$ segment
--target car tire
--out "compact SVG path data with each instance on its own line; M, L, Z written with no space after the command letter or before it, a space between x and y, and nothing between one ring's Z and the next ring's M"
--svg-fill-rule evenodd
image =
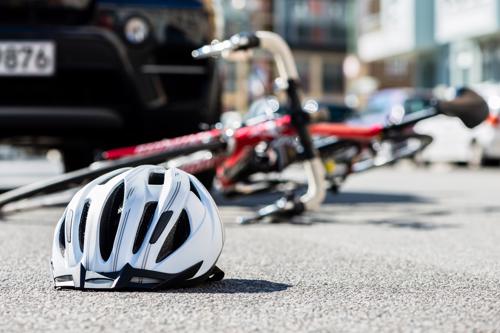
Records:
M204 185L207 190L211 191L213 186L213 182L215 177L215 171L213 170L209 170L202 172L195 175L198 180Z
M94 153L93 149L87 146L82 145L80 146L71 146L61 148L61 151L63 159L64 171L68 172L76 170L87 167L94 161Z
M496 158L490 158L485 156L484 158L483 156L483 165L489 167L496 167L500 165L500 160Z

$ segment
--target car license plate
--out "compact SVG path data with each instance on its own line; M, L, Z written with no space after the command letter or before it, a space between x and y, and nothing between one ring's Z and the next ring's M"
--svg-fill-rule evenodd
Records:
M14 42L0 41L0 76L52 76L55 72L55 47L54 43L45 41L41 42Z

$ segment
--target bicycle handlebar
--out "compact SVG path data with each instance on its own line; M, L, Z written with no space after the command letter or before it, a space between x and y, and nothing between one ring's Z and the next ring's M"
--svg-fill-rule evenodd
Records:
M316 151L312 143L307 127L308 117L304 113L300 99L299 88L299 77L297 67L292 53L288 45L281 36L275 33L266 31L258 31L252 34L246 33L236 34L227 40L204 46L192 52L192 56L196 59L218 56L228 56L234 52L259 48L267 51L271 53L276 64L280 78L288 82L287 92L290 103L290 115L294 126L297 131L297 135L307 157L304 162L308 183L308 191L299 199L306 210L315 209L322 203L326 195L326 189L324 177L324 169Z
M221 56L224 52L231 51L240 51L247 50L253 48L259 47L260 41L256 34L246 33L239 33L224 41L212 43L211 45L206 45L196 50L192 51L192 57L196 59L202 59Z
M279 75L283 80L294 80L299 81L299 77L298 72L293 55L287 43L276 33L265 31L258 31L254 33L239 33L222 42L215 42L197 49L192 52L192 57L196 59L203 59L211 57L223 57L228 58L230 54L241 51L259 48L267 51L271 53L277 66Z
M405 116L401 122L384 128L383 132L389 132L413 125L420 121L442 114L453 117L459 118L467 128L474 128L485 120L486 120L489 114L489 108L487 103L482 97L472 90L468 88L462 88L457 91L457 97L450 101L440 100L434 99L436 100L431 101L431 106L422 110Z

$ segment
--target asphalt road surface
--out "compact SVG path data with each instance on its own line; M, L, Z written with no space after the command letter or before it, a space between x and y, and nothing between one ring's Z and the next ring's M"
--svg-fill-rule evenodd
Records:
M227 273L224 281L196 288L159 292L90 292L53 290L49 269L50 245L54 225L63 208L46 209L9 216L0 223L0 331L61 331L172 332L177 331L200 332L288 332L444 331L500 331L500 170L471 171L467 170L428 171L397 168L374 171L351 178L339 196L330 196L321 210L286 224L266 224L243 227L234 223L235 217L253 209L253 205L267 203L271 195L220 203L225 222L227 241L219 263Z

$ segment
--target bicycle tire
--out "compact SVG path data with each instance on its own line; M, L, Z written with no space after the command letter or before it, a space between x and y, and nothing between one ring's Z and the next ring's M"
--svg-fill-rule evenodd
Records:
M53 178L26 185L4 193L0 195L0 210L6 205L21 200L30 198L34 196L53 193L80 185L84 182L120 168L133 167L145 164L157 164L162 163L174 158L204 150L215 151L224 149L226 145L224 142L218 140L191 146L187 146L170 151L141 156L131 157L115 160L99 162L97 167L91 167L84 168L60 175Z

